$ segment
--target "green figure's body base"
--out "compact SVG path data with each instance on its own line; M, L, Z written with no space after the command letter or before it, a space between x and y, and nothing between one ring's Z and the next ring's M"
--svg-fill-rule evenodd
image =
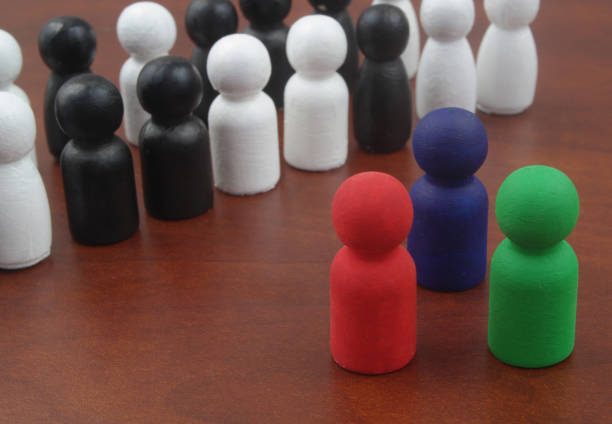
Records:
M490 276L490 315L488 336L490 351L501 361L517 367L534 368L550 366L562 361L570 355L574 347L576 306L578 277L578 261L571 246L565 240L547 249L528 250L520 247L506 238L498 247L491 261Z

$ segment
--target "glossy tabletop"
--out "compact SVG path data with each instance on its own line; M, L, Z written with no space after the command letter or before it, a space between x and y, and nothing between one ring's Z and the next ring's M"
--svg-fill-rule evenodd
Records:
M580 219L569 240L579 257L580 273L575 351L566 361L547 369L529 370L513 368L498 362L487 349L488 280L470 291L448 294L418 289L418 344L415 359L400 372L374 377L352 374L337 367L329 355L329 266L340 245L331 224L330 207L335 190L349 175L370 169L391 173L409 187L421 173L409 147L391 155L368 155L359 150L351 133L348 164L328 173L306 173L283 164L281 182L273 192L241 199L215 192L215 209L197 218L179 222L163 222L147 216L143 206L138 151L133 148L141 219L139 232L125 242L105 247L78 246L69 234L60 169L48 152L43 128L42 103L48 72L37 53L37 35L44 22L57 15L79 15L91 23L98 37L98 52L92 69L117 83L120 67L127 56L117 41L115 22L126 1L23 0L2 6L0 27L12 33L22 46L25 66L17 83L29 94L38 123L37 152L51 207L54 237L51 257L33 268L14 272L0 272L0 423L9 423L433 423L458 422L481 423L612 423L612 260L612 148L610 122L612 111L612 34L609 21L612 5L609 0L545 1L532 28L538 46L540 69L535 105L525 113L511 117L495 117L479 114L489 134L489 157L478 175L488 189L492 212L496 193L503 179L516 168L540 163L562 169L576 184L581 200ZM163 1L178 21L178 41L171 53L189 57L192 46L183 26L188 0ZM476 23L469 39L475 52L488 24L481 0L476 1ZM489 257L503 237L491 212L489 227ZM306 0L295 0L288 24L311 10ZM349 10L355 19L370 2L354 0Z

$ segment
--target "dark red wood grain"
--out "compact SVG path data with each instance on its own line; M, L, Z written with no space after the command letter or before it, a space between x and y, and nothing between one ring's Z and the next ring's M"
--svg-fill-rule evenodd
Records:
M418 342L416 358L404 370L384 376L366 377L345 372L331 361L328 345L328 274L331 260L341 245L333 230L329 208L336 188L348 176L367 169L389 172L409 187L420 174L409 147L391 155L372 156L360 152L352 138L347 166L328 173L308 174L283 165L280 186L270 193L241 199L215 192L215 209L198 218L180 222L164 222L145 216L140 185L140 163L134 149L141 215L140 231L128 241L109 247L94 248L75 245L69 234L60 172L46 148L42 123L42 100L48 72L39 57L36 44L39 29L51 16L76 14L91 22L98 36L98 53L92 69L117 83L119 70L126 57L115 36L115 22L126 1L24 0L2 4L0 26L15 35L24 51L24 68L18 83L30 96L39 126L37 146L41 171L51 202L54 238L51 258L28 270L0 273L0 422L5 423L400 423L511 423L612 423L612 295L610 279L612 272L612 148L610 124L612 109L611 1L545 1L533 28L540 56L540 77L534 106L519 117L494 117L480 115L489 133L489 158L478 174L493 200L500 184L513 169L534 163L556 166L573 178L582 200L578 226L569 239L581 261L576 346L571 358L551 369L521 370L500 364L487 350L488 281L467 293L446 294L418 289ZM179 21L179 34L174 54L188 56L192 47L182 24L188 0L162 1ZM477 21L469 40L476 49L487 25L481 1L477 0ZM489 256L503 237L490 215ZM310 10L306 0L295 0L289 23ZM350 8L355 18L369 1L355 0Z

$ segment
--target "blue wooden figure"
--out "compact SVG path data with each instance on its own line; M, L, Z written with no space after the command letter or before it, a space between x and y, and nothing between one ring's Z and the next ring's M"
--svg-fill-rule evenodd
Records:
M473 175L484 162L488 152L487 134L481 121L471 112L458 108L442 108L429 113L418 123L413 136L413 150L417 163L427 173L415 182L410 191L414 207L414 223L407 242L407 247L416 264L418 284L428 289L440 291L459 291L472 288L483 281L486 272L488 204L488 196L485 188L479 179Z

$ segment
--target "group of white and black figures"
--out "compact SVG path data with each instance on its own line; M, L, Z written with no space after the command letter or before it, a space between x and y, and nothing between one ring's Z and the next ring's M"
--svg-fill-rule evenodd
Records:
M156 2L137 2L125 8L117 21L118 40L130 56L120 71L120 92L108 79L90 72L96 49L96 38L90 25L79 17L63 16L47 21L39 35L39 54L51 70L45 94L44 121L49 150L60 161L71 233L77 242L89 245L111 244L126 239L137 230L139 223L131 150L115 133L123 121L128 142L140 148L144 200L149 214L159 219L176 220L198 216L213 207L213 186L230 195L252 195L273 189L281 178L277 109L284 108L284 159L293 167L308 171L327 171L343 165L348 157L349 91L353 91L353 117L355 136L363 151L386 154L404 148L412 132L412 102L410 79L416 75L416 110L419 117L446 106L499 114L517 114L533 103L537 76L537 54L529 25L538 12L539 0L483 0L491 23L475 61L466 38L474 22L474 0L423 0L419 16L428 39L421 54L417 16L410 0L377 0L362 13L355 27L346 9L351 0L310 0L315 12L296 21L289 29L283 22L290 10L291 0L240 0L240 9L251 25L237 35L238 15L230 0L192 0L186 15L186 28L195 45L191 60L168 55L176 39L176 24L170 12ZM5 64L0 71L0 196L6 199L0 219L0 268L13 269L29 267L50 255L51 219L45 188L36 167L34 144L36 136L35 119L25 93L13 84L22 67L20 47L11 35L0 29L0 61ZM359 68L358 47L366 57Z

